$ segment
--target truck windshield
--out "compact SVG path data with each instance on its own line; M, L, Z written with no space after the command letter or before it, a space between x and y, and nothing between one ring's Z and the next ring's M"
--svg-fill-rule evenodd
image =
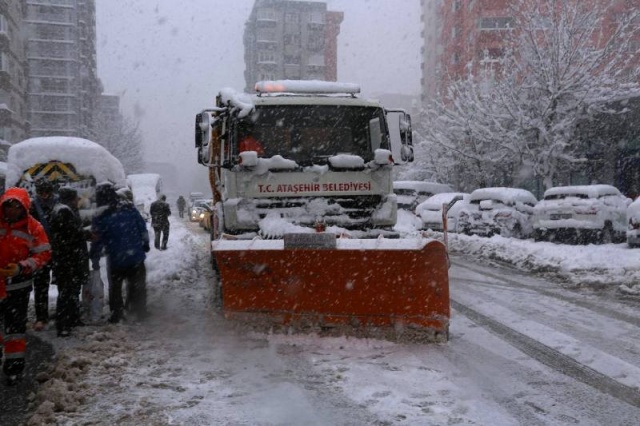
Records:
M307 105L257 106L255 112L239 124L237 136L237 152L248 150L257 151L260 157L268 158L278 154L301 165L313 163L320 164L326 161L327 157L339 154L348 154L357 155L368 161L373 160L373 153L376 148L390 149L386 128L383 128L384 118L383 112L380 108L370 107ZM375 140L377 135L379 140Z

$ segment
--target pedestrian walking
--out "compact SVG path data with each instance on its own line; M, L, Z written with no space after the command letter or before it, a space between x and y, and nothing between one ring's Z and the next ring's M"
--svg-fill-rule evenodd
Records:
M168 241L170 228L169 217L171 214L170 206L166 201L166 195L161 195L159 199L153 202L150 207L150 213L152 221L152 226L154 230L154 245L156 249L166 250Z
M52 237L51 232L50 221L53 208L57 202L57 197L54 184L48 178L40 178L35 183L36 196L31 200L30 215L41 223L50 241ZM49 318L49 288L55 281L52 275L52 269L50 264L40 269L34 276L34 283L33 288L36 320L32 327L36 331L41 331L47 326Z
M122 293L123 282L127 279L128 287L128 307L141 320L147 316L145 253L149 251L149 237L145 222L138 210L131 203L121 202L115 190L111 184L100 184L96 189L96 204L104 210L92 220L92 241L89 254L93 270L100 270L100 265L99 261L103 248L107 256L107 270L109 286L109 304L111 312L109 322L118 324L124 317L124 307Z
M181 194L177 200L177 205L180 219L184 217L184 211L186 207L186 201L185 199Z
M42 225L29 214L30 200L27 191L21 188L9 188L0 198L0 306L2 304L0 322L0 349L4 345L4 358L3 371L8 385L13 385L18 381L25 367L27 314L30 294L35 273L43 268L51 259L51 249L47 235Z
M58 288L58 295L56 307L56 327L58 336L63 337L69 336L72 328L82 324L80 312L80 295L83 285L88 284L89 276L89 260L87 244L90 237L90 232L84 230L78 209L78 195L75 189L67 187L59 188L58 197L59 201L54 208L51 216L52 248L54 255L52 264Z

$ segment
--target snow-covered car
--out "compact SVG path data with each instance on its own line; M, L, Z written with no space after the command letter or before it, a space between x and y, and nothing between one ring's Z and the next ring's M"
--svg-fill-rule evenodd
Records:
M421 219L422 225L421 229L426 230L443 231L443 223L442 218L443 204L449 204L455 197L463 197L463 199L456 202L447 212L447 230L450 232L458 232L458 216L460 212L465 206L469 198L469 193L450 192L436 194L421 203L416 207L415 214Z
M627 209L627 214L628 228L626 233L627 241L628 246L632 248L640 247L640 197L639 197L629 205Z
M398 209L404 209L413 212L417 206L419 204L435 194L454 191L449 185L432 182L416 181L393 181L393 190L397 197L397 201Z
M545 191L543 199L536 206L534 210L534 239L539 240L565 240L579 242L608 243L616 241L623 241L627 230L627 208L632 200L623 195L613 185L587 185L554 187Z
M470 235L492 236L497 234L504 237L527 238L533 233L532 219L533 209L537 202L536 197L529 191L517 188L495 187L477 189L470 193L468 202L460 211L458 221L458 232Z
M203 217L207 207L211 205L212 201L211 199L198 199L194 200L189 209L189 215L190 221L195 222L200 222Z

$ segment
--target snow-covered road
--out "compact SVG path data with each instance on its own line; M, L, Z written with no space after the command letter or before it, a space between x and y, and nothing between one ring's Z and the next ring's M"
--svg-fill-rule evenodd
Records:
M193 224L173 221L169 251L151 251L147 264L152 317L144 324L96 325L80 328L71 340L60 340L50 330L43 335L57 347L58 357L54 370L46 377L34 399L31 424L210 425L431 425L454 424L499 425L528 424L600 424L635 425L640 417L640 351L635 343L640 341L640 315L631 303L561 288L558 284L524 276L508 269L476 264L461 256L454 257L450 273L453 311L450 342L442 345L402 345L384 341L249 333L235 328L210 307L212 275L207 252L208 236Z

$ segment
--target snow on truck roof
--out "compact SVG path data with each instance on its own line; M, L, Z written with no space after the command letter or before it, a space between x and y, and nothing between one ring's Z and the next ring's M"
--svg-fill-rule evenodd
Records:
M620 191L613 186L604 184L598 184L596 185L587 185L567 186L555 187L545 190L544 197L562 195L585 195L591 198L597 198L606 195L621 195Z
M327 82L315 80L306 81L285 80L281 81L256 82L256 90L263 89L257 94L249 94L230 88L225 88L220 91L221 103L240 109L239 117L245 117L257 106L286 105L335 105L365 107L381 107L380 102L358 98L353 96L360 91L359 86L349 83ZM265 90L267 85L271 85L285 91Z
M482 188L472 191L469 197L470 202L489 199L500 201L506 204L511 204L518 202L533 204L537 203L536 197L530 192L526 190L517 188L495 187L489 188Z
M119 160L112 155L103 147L96 143L86 139L71 137L41 137L24 140L13 145L9 148L7 162L17 167L17 173L10 170L12 176L7 176L7 182L13 185L17 184L25 170L36 164L52 161L58 161L72 164L78 174L86 176L93 176L97 182L110 181L116 184L125 184L125 170Z

